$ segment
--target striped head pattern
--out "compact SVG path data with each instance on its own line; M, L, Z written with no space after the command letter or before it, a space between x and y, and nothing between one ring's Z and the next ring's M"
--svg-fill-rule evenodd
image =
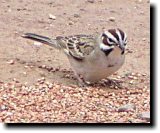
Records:
M125 32L124 32L120 29L109 29L109 30L102 33L101 36L101 40L102 42L100 44L100 49L108 55L115 47L120 47L118 48L122 51L121 54L124 54L126 45L127 43L127 36Z

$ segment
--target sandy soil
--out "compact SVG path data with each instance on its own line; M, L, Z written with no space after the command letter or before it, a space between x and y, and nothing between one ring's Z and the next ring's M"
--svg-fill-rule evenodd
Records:
M33 1L19 0L14 1L10 0L1 0L0 9L0 81L6 83L10 82L16 79L22 83L29 85L36 84L37 80L43 77L50 82L57 82L64 85L77 84L76 80L67 78L66 73L63 72L64 69L68 71L67 74L72 74L69 63L65 55L59 51L43 44L38 50L34 45L34 42L21 37L22 34L28 32L36 33L50 37L71 35L78 34L92 34L100 32L104 29L115 28L119 27L127 33L128 37L128 53L126 53L126 60L123 66L116 74L110 77L120 76L124 76L131 73L138 73L145 76L143 82L138 81L133 85L129 84L129 80L127 77L123 85L128 88L137 88L147 86L149 89L150 63L150 19L149 14L150 4L148 0L94 0L62 0L64 1L56 0L31 0ZM58 68L62 71L51 72L46 69L46 67L51 67L54 69ZM49 14L52 14L56 16L55 20L49 18ZM109 17L114 17L116 21L110 21ZM107 86L103 88L109 90L111 89ZM45 69L40 67L46 65ZM113 89L112 92L117 91Z

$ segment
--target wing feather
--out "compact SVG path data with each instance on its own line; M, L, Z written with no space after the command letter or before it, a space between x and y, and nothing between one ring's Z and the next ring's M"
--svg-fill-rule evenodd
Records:
M78 60L82 60L86 57L84 56L90 55L90 53L94 50L95 46L95 37L91 35L73 35L75 36L61 37L57 37L56 39L59 43L62 49L64 49L65 53L70 56Z

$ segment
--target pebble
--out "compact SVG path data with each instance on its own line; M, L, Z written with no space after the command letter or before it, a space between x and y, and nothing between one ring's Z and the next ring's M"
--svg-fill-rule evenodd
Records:
M135 76L128 76L129 79L133 79L136 80L139 79Z
M1 105L0 110L3 111L7 109L8 108L4 105Z
M41 80L45 80L45 77L42 77Z
M139 3L143 2L141 1L143 0L138 0Z
M49 19L56 20L56 16L55 16L51 14L49 14Z
M139 13L143 15L144 13L144 11L142 11Z
M118 108L118 112L126 112L131 111L136 109L136 106L132 104L127 104L125 105L124 105Z
M128 76L129 79L133 79L133 76Z
M7 112L6 115L8 116L12 116L14 114L11 112Z
M121 79L121 76L117 76L118 79Z
M134 8L135 9L137 9L136 5Z
M128 83L131 84L135 83L134 82L134 80L132 80Z
M117 123L124 123L126 121L122 118L121 118L116 121L114 122Z
M8 64L13 65L15 63L14 60L11 60L7 62Z
M24 75L27 75L27 72L23 72Z
M67 24L69 25L73 25L75 23L71 21Z
M46 65L42 65L41 68L45 69L46 67Z
M37 82L42 83L44 83L45 79L43 76L42 78L38 79L37 78Z
M81 16L78 14L74 14L75 19L76 18L79 18Z
M38 47L42 46L42 43L38 42L35 41L33 44L34 46Z
M70 78L70 76L71 75L67 74L63 77L68 78Z
M133 77L134 81L135 80L139 79L137 77Z
M87 0L87 2L92 3L96 2L94 1L96 0Z
M136 75L139 77L142 75L139 73Z
M139 114L138 113L138 117L143 120L150 121L150 112L143 112Z
M8 12L12 12L12 10L10 9L8 9Z
M13 77L13 82L14 80L17 84L19 82L18 79L14 78Z
M111 13L115 13L117 11L113 10L110 10Z
M30 67L27 65L23 67L28 68Z
M54 88L53 87L53 84L49 84L48 87L50 89Z
M115 17L110 17L109 20L110 21L114 22L115 21Z
M146 38L142 38L142 41L146 41Z
M35 66L30 65L30 68L33 68Z
M130 91L125 92L129 95L130 93Z
M129 119L128 122L133 123L145 123L145 121L144 120L136 119Z
M48 71L52 71L53 69L53 67L48 67L50 66L46 67L46 68Z

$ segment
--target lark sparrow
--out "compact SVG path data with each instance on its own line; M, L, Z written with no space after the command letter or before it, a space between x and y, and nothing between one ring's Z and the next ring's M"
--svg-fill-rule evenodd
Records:
M127 37L125 32L118 28L119 29L110 29L106 31L105 31L97 36L95 35L76 35L65 37L59 36L55 38L50 38L39 35L38 35L31 33L27 33L23 35L24 38L28 38L34 40L47 44L58 49L62 49L66 55L67 55L72 68L76 76L80 83L80 84L84 84L86 82L95 82L99 80L103 79L109 76L118 70L123 65L125 57L125 49L127 42Z

